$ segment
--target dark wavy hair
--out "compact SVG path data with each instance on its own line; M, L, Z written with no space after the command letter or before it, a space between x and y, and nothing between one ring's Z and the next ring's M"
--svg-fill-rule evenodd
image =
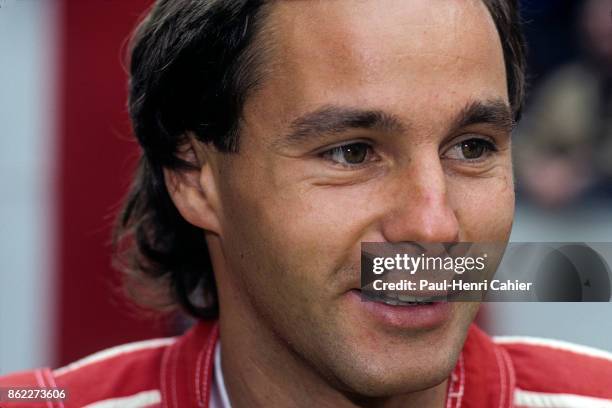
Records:
M178 157L179 148L186 143L188 132L204 143L213 143L218 150L230 154L238 151L242 109L246 99L261 81L265 47L262 34L270 0L158 0L137 28L130 43L129 70L129 110L134 133L140 144L142 152L134 180L116 224L113 240L116 264L125 272L125 286L131 296L141 304L159 309L179 307L196 318L215 318L218 313L216 286L203 231L184 220L170 198L164 179L163 169L178 171L193 169L193 165ZM525 50L520 26L517 0L483 0L493 18L503 46L510 102L516 121L520 117L525 87Z

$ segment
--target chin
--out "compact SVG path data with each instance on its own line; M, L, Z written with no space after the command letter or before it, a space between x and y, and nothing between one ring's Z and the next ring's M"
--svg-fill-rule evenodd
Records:
M347 349L335 354L334 367L327 367L331 370L330 377L338 382L339 389L343 389L349 395L373 398L387 397L426 390L442 383L449 377L456 364L461 348L461 344L455 344L447 341L433 345L420 343L410 347L410 340L405 340L408 344L392 346L382 344L378 350L365 352L366 347L360 350L355 349L356 343Z
M457 362L470 324L477 309L476 305L457 304L458 310L453 319L442 326L431 330L399 333L386 331L371 327L352 327L345 337L341 335L337 338L352 339L335 349L333 356L333 364L327 366L332 372L330 376L338 381L341 389L345 389L347 393L367 397L385 397L421 391L441 384L449 377Z
M437 361L432 361L431 364L425 367L416 367L411 364L407 364L407 367L378 367L370 366L365 370L357 368L348 373L344 380L348 394L371 398L382 398L423 391L441 384L449 377L455 365L455 361L446 357Z

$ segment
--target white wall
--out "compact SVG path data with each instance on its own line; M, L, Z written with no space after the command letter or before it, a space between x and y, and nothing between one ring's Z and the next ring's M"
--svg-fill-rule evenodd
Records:
M498 335L522 335L560 339L612 351L612 303L492 303L487 306L491 312L492 326L489 331ZM511 241L516 242L536 242L540 241L555 242L612 242L612 203L605 202L580 209L570 209L562 211L546 211L524 206L518 206Z
M54 87L56 83L55 54L55 0L0 0L0 275L0 374L52 363L53 329L52 291L49 286L52 282L52 203L54 140Z

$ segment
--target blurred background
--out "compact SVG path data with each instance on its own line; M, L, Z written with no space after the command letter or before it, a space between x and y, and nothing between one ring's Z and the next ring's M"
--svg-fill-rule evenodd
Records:
M127 37L152 0L0 0L0 251L0 374L44 365L56 367L106 347L134 340L177 334L177 322L140 316L120 295L117 273L111 267L110 240L113 218L128 187L139 150L131 138L126 105L126 71L123 63ZM522 11L529 48L529 92L524 117L514 136L517 194L517 210L512 241L612 241L612 0L522 0ZM487 304L480 321L494 335L524 335L562 339L612 351L612 303Z

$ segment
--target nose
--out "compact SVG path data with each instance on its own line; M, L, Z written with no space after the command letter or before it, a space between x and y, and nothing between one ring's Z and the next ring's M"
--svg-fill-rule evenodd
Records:
M388 211L382 223L382 234L388 242L406 242L453 243L459 241L460 224L457 215L450 202L448 193L447 178L438 157L431 157L427 160L415 161L397 174L389 199L390 211Z

